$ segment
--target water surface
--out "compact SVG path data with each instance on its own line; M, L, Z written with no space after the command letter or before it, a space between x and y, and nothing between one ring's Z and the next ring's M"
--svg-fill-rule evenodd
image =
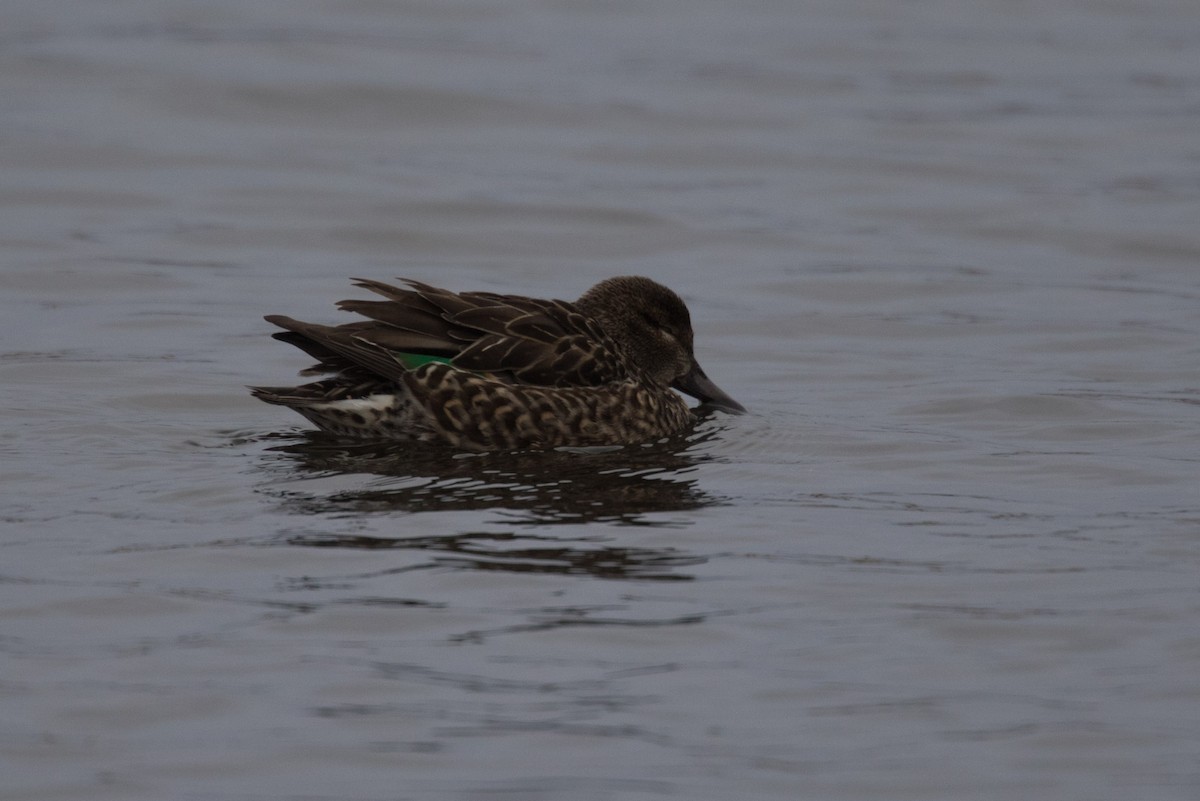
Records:
M5 797L28 799L800 799L1192 799L1199 795L1200 343L1200 16L1190 3L747 3L137 2L37 2L7 3L0 52L0 753ZM692 308L700 362L752 415L707 415L686 436L641 447L541 454L467 455L337 442L247 395L244 384L284 384L307 359L268 337L267 312L335 322L351 275L573 299L604 276L645 273L679 290Z

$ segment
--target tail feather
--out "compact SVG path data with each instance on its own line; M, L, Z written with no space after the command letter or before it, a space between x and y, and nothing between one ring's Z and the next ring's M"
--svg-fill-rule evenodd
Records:
M313 402L319 399L309 395L303 394L303 387L277 387L249 386L248 388L253 396L269 404L294 407Z
M385 380L399 381L407 370L402 364L391 356L387 348L357 336L363 324L353 324L345 326L327 326L302 322L282 315L270 315L263 318L293 334L285 340L321 360L322 364L336 367L344 362L348 366L360 367ZM338 358L332 360L328 358L329 353Z

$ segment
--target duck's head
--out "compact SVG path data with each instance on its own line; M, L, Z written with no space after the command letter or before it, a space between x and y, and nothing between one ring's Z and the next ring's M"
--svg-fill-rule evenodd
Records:
M688 309L680 297L670 289L648 278L633 276L609 278L588 290L575 304L586 314L598 321L606 333L654 380L727 412L744 413L746 409L716 386L706 375L694 357L693 348L694 337Z

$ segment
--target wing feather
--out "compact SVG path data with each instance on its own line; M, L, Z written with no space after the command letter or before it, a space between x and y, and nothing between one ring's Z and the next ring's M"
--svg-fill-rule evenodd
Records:
M596 386L629 377L630 372L610 338L593 321L568 302L482 292L456 293L408 279L404 288L368 279L354 279L355 285L377 294L386 300L344 300L337 304L340 309L361 315L365 320L338 326L315 325L276 315L266 318L287 331L274 336L300 348L319 361L313 372L338 372L353 368L365 370L385 380L398 381L408 371L398 353L449 357L454 367L494 375L516 383L544 386Z

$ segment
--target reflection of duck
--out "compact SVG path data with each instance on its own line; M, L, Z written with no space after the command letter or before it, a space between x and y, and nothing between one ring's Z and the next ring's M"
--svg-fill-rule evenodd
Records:
M324 430L343 435L444 442L461 449L477 451L625 444L649 441L685 430L694 418L672 387L729 412L745 410L709 380L694 358L691 319L684 302L669 289L644 277L619 277L597 284L574 303L481 292L455 293L409 280L409 289L361 279L356 284L388 299L381 301L347 300L338 306L370 319L335 327L312 324L274 315L265 319L286 330L273 336L296 346L319 360L307 373L333 376L298 387L256 387L253 394L266 402L291 407Z
M436 553L433 563L422 567L452 567L472 570L538 574L582 574L598 578L685 581L693 576L674 572L675 568L698 565L707 561L704 557L685 554L670 548L635 548L583 543L569 543L547 538L509 532L471 532L451 535L395 538L387 537L329 534L303 534L288 538L290 544L306 547L415 550Z
M710 428L685 436L676 436L652 444L604 450L533 451L499 454L458 454L442 449L413 450L379 443L351 443L319 433L308 434L303 441L271 449L308 471L383 476L398 479L393 487L375 479L370 487L318 497L284 494L284 506L309 514L406 510L412 512L489 509L506 510L505 520L514 523L573 523L607 521L646 526L645 514L696 509L719 502L699 490L694 479L682 478L706 458L695 449L716 434Z
M646 445L605 449L535 451L498 454L457 454L445 449L410 449L378 442L349 441L318 432L306 433L301 440L271 448L278 457L272 468L288 473L358 476L370 474L368 487L322 495L298 493L284 485L275 491L285 511L311 517L442 511L498 510L503 530L485 524L482 529L442 535L388 536L306 531L288 536L288 543L304 547L405 550L430 553L431 561L397 570L445 567L472 570L586 575L603 578L686 581L692 577L677 569L703 563L705 558L672 548L623 547L595 537L557 537L546 526L597 522L639 526L679 526L682 520L646 517L651 514L698 509L721 502L703 492L688 474L706 459L702 447L720 429L706 428Z

